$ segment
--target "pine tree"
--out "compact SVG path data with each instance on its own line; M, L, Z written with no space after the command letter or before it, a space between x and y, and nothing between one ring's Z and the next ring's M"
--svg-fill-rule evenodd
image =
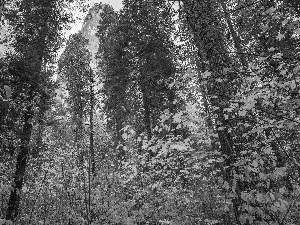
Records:
M49 104L49 89L51 86L50 74L45 71L48 62L52 60L60 42L60 32L67 17L64 16L60 7L58 1L45 1L25 0L20 2L20 7L11 18L11 23L14 25L16 41L14 47L16 53L10 60L8 68L9 78L13 94L12 98L15 103L19 104L20 118L22 122L19 151L17 157L13 188L9 199L6 217L7 220L16 221L19 209L21 192L23 186L27 163L30 151L30 141L33 127L32 122L34 115L35 104ZM41 99L40 103L37 99Z
M129 48L135 51L132 55L133 60L131 60L134 67L135 79L142 96L143 119L144 129L149 140L155 134L154 129L158 124L159 118L163 111L168 109L174 114L178 105L174 104L176 97L175 91L169 85L176 75L176 65L174 61L173 52L174 46L171 40L171 36L174 29L172 22L172 15L169 14L165 2L161 1L154 2L150 1L125 1L122 18L130 27L127 32L132 38Z
M71 35L66 48L59 60L59 78L62 82L66 84L67 90L69 92L69 96L68 101L72 108L74 113L73 116L73 120L75 124L74 135L75 133L74 141L77 147L78 160L82 162L85 153L82 148L83 134L83 128L84 116L88 114L89 109L87 107L89 99L89 91L87 88L90 78L90 54L86 47L88 40L82 36L79 32L78 34Z

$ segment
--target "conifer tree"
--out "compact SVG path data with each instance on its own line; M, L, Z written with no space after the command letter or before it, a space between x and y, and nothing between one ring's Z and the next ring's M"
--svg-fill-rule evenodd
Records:
M27 164L30 151L30 143L33 126L34 110L38 105L45 108L45 104L49 104L51 89L51 85L50 74L46 71L47 65L53 58L61 40L60 37L60 32L67 19L59 5L59 1L54 0L50 1L24 0L20 2L19 8L12 14L10 21L14 28L16 40L14 46L15 54L10 58L8 69L8 76L13 94L12 98L15 103L19 104L20 108L18 109L22 126L20 128L20 144L17 159L13 185L8 204L6 218L7 220L16 221L18 214L21 194L24 181Z

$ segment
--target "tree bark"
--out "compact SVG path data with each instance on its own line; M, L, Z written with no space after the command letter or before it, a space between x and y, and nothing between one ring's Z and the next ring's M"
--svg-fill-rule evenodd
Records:
M4 19L2 17L4 16L4 12L5 0L0 0L0 23L2 23L2 19Z
M32 130L32 125L30 121L33 117L32 104L30 107L29 105L24 115L24 123L22 131L21 139L21 143L20 150L18 154L17 159L16 170L14 176L14 183L13 190L11 191L7 209L6 220L15 221L18 215L18 213L20 202L20 197L23 185L27 162L28 157L30 148L29 146Z
M145 129L147 134L147 138L149 141L152 137L151 124L151 113L149 104L149 100L147 96L146 91L144 91L143 94L143 99L144 115L144 119Z
M217 132L220 145L219 149L225 159L223 167L223 179L231 185L232 181L231 172L234 160L234 145L231 134L228 129L228 122L225 116L226 114L224 110L229 104L230 96L234 95L234 88L231 83L236 78L234 74L230 73L225 73L223 69L230 67L231 63L231 59L226 53L227 51L219 20L217 16L217 5L215 1L211 0L198 1L192 0L194 1L183 0L183 8L188 26L193 33L195 45L198 49L199 59L199 66L202 71L210 70L212 74L207 81L206 90L207 97L210 104L215 109L212 113L216 115L215 126ZM228 225L232 223L229 215L224 214L223 224ZM236 209L238 206L234 200L233 202ZM236 218L237 222L239 223L238 218Z
M94 110L94 85L93 72L91 68L90 69L90 150L91 164L91 168L92 176L95 177L95 160L94 143L94 128L93 124Z
M237 51L238 57L244 70L246 70L248 67L247 59L246 58L241 44L241 40L234 27L232 20L228 11L225 3L224 0L220 0L220 3L222 8L225 15L225 18L231 35L234 43L234 45Z

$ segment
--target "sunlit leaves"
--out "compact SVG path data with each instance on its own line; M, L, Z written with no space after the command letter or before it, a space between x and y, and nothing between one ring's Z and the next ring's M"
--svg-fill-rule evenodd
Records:
M12 93L12 91L10 87L6 85L4 85L4 89L6 94L6 98L9 99L11 97Z

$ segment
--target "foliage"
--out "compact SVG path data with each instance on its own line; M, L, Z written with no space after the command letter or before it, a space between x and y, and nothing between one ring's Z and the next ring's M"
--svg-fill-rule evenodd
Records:
M124 0L122 9L118 12L106 4L97 4L89 10L82 29L78 33L71 35L57 63L54 59L57 50L62 44L61 33L69 17L59 4L71 2L23 0L10 3L4 11L6 21L14 31L13 50L0 58L0 141L1 145L0 174L0 224L8 224L11 219L16 224L124 224L133 225L156 224L251 225L291 225L299 223L300 190L299 115L299 3L291 0L278 1L266 0L262 1L208 0L202 1ZM57 85L52 79L57 74Z

